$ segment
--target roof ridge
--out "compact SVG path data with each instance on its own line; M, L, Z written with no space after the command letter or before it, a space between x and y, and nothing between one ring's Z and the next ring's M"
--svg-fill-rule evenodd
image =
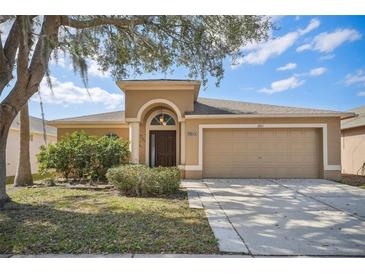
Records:
M260 103L250 102L237 100L221 99L212 98L202 97L198 97L198 101L200 99L205 99L215 101L223 101L237 103L241 103L255 105L267 106L278 107L282 107L294 109L300 109L304 110L306 109L313 110L328 111L335 112L339 112L339 111L328 109L313 108L305 107L298 107L283 105L276 105L272 104Z
M365 112L365 105L360 106L355 108L350 109L349 111L353 112L358 111L360 110Z
M49 122L64 120L71 119L85 118L86 117L94 116L106 114L117 113L122 113L126 112L123 110L119 110L121 111L114 111L98 113L86 115L76 116L74 116L66 118L56 119L48 121Z

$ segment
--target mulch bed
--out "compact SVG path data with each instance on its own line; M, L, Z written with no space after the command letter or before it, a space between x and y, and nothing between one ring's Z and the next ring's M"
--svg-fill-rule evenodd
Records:
M113 185L107 184L100 185L82 184L65 184L64 187L71 189L88 190L102 190L113 189L114 187Z
M340 182L348 185L361 187L364 188L365 188L365 176L356 175L350 174L342 174L341 177Z

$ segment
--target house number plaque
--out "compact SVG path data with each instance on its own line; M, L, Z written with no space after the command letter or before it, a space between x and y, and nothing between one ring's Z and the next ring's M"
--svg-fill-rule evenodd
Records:
M187 131L187 136L197 136L198 135L197 132L193 132L189 131L188 133Z

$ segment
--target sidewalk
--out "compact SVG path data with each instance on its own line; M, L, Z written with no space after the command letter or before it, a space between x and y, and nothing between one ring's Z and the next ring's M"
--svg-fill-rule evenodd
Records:
M125 254L48 254L26 255L0 254L0 258L252 258L252 256L244 255L219 254L130 254Z

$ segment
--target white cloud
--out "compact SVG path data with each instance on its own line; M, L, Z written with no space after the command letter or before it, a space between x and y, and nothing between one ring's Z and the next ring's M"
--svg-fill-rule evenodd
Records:
M304 81L295 76L292 76L292 77L285 79L277 81L271 83L271 87L269 88L264 88L259 91L270 94L286 91L285 90L293 89L303 85Z
M305 29L299 29L300 36L301 35L303 35L308 33L312 31L320 26L320 21L317 19L312 19L308 25Z
M348 74L345 79L345 81L346 85L359 84L359 83L365 85L365 76L364 71L360 70L358 70L356 74L352 75L353 74Z
M330 33L326 32L321 33L315 37L311 43L305 44L297 48L297 52L301 52L305 50L313 50L326 53L332 52L332 51L346 42L351 42L361 39L361 34L357 30L353 29L338 29L335 31Z
M99 69L99 65L98 64L95 60L89 59L87 61L86 59L88 71L88 76L96 77L101 78L109 78L110 76L110 71L105 71L105 72ZM57 60L53 57L51 58L50 63L52 65L59 66L63 68L66 68L70 70L73 70L73 66L70 58L67 54L66 56L59 56Z
M311 49L311 45L309 44L304 44L300 46L295 50L298 52L300 52Z
M326 55L322 56L318 59L321 61L324 61L333 59L335 56L335 54L328 54Z
M362 92L358 92L357 95L360 96L365 96L365 91L360 91Z
M66 62L65 57L61 56L58 56L57 59L53 56L52 56L49 62L50 65L59 66L63 68L66 68Z
M327 68L323 67L319 67L317 68L311 69L309 73L310 76L319 76L323 74L327 71Z
M281 55L285 51L292 46L297 39L299 35L297 32L292 32L285 35L258 45L257 48L250 52L239 61L239 64L263 64L269 59L273 57Z
M114 109L121 108L124 98L123 94L114 93L110 93L103 89L98 87L89 88L88 90L85 88L77 86L71 82L60 82L56 77L51 77L53 86L53 93L46 83L46 79L43 79L40 86L40 90L42 99L45 103L51 104L62 105L67 106L73 104L87 104L85 103L101 104L105 105L107 109ZM38 101L39 99L37 94L32 97L32 100Z
M285 65L277 68L278 71L282 71L291 70L295 69L297 66L297 64L295 63L289 63Z
M94 60L88 60L87 65L88 63L88 74L91 76L93 76L101 78L106 78L110 77L110 72L108 71L105 72L99 69L99 67L98 63Z
M290 48L302 35L304 35L318 27L320 25L320 21L317 19L312 19L306 28L297 30L276 38L275 39L271 39L265 42L257 44L250 44L242 48L242 52L248 52L248 54L238 60L233 66L233 68L238 66L242 64L263 64L269 59L276 56L280 55Z
M264 88L258 91L264 93L271 94L285 91L287 90L296 88L303 85L305 81L303 79L308 77L311 76L315 77L324 74L327 70L327 68L323 67L317 67L319 68L314 68L309 71L310 72L300 73L294 74L293 76L282 80L275 81L271 83L270 88ZM290 67L296 67L296 63L295 66L288 66L293 63L290 63L285 66L279 68Z

